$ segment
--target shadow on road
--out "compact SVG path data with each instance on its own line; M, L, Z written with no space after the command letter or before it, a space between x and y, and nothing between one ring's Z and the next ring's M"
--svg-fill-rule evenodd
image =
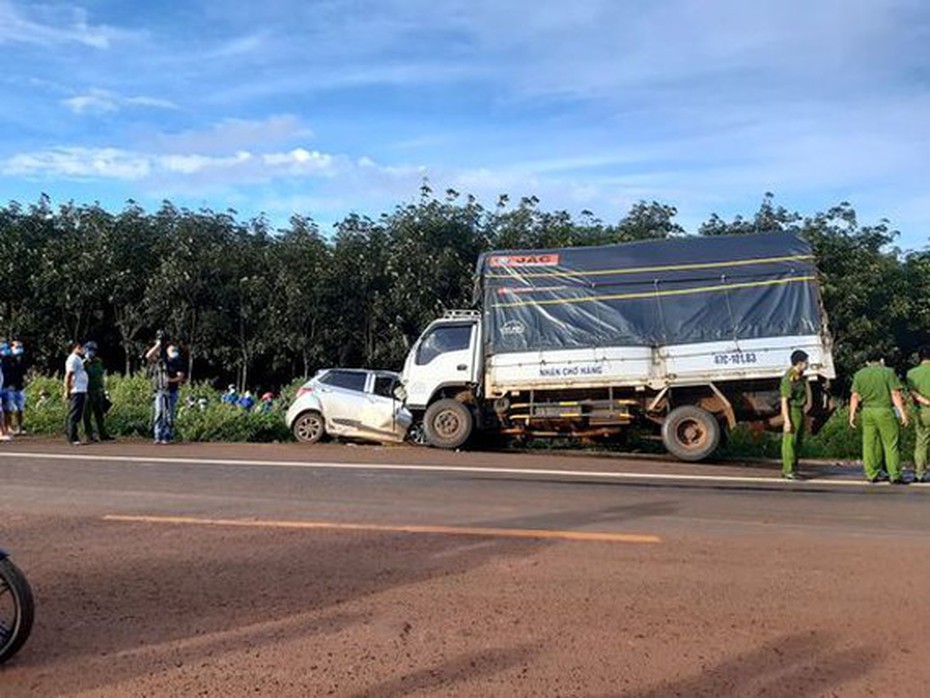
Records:
M474 525L497 528L515 528L557 530L583 530L587 525L610 523L623 523L648 518L674 515L680 507L674 500L656 501L609 507L595 510L548 511L536 515L484 521Z
M679 680L661 684L652 689L621 694L626 698L667 698L671 696L691 697L695 696L734 697L750 695L763 696L789 696L796 698L825 695L841 695L837 691L847 682L867 674L884 658L881 648L867 647L839 649L835 640L826 634L812 632L808 634L788 635L765 644L752 651L740 654L715 665L709 665L699 674Z
M100 689L140 676L201 664L232 650L256 651L291 640L336 633L372 619L340 606L352 600L437 577L461 574L498 558L527 556L555 543L548 541L431 535L281 530L116 523L90 519L27 519L16 530L19 548L41 550L29 572L38 602L37 623L29 643L17 660L3 671L5 688L45 694ZM624 521L672 512L671 504L659 503L493 521L495 527L557 526L575 528L601 521ZM531 649L523 648L501 654L488 651L466 659L435 674L446 678L505 668L525 658ZM417 686L429 688L432 672L410 674L405 683L391 682L372 695L394 695Z
M457 685L495 674L529 662L538 653L538 648L530 646L523 646L515 648L491 649L465 655L444 663L403 675L395 679L372 686L364 691L354 694L352 698L392 698L418 693L430 695L442 695Z

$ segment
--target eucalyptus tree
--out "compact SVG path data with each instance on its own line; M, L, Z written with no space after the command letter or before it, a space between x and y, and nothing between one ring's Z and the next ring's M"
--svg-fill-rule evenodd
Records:
M69 341L86 339L90 331L104 325L106 308L105 277L101 272L104 267L104 237L113 223L113 216L97 204L83 207L70 202L60 206L53 215L41 205L31 210L29 218L45 229L44 242L35 267L32 271L35 291L34 300L44 329L45 341L53 347L63 348ZM38 221L48 215L51 226Z
M271 290L267 312L268 318L268 329L277 350L271 353L275 369L292 368L295 357L303 376L308 378L313 367L319 367L326 358L322 337L327 312L323 305L331 255L331 251L315 223L309 218L295 215L290 218L290 227L281 231L271 248L269 257Z
M37 339L41 336L36 305L35 271L39 266L47 239L51 237L54 217L47 197L42 197L38 204L26 210L17 202L12 201L0 210L0 281L0 334L8 338Z
M208 358L220 349L218 341L220 320L222 312L218 307L222 265L229 247L235 221L231 213L218 213L205 209L195 212L185 209L179 210L166 201L155 216L154 223L160 232L157 247L158 263L145 294L145 304L154 322L167 331L172 338L185 346L188 356L188 376L195 377L194 365L197 358Z
M388 329L388 344L383 353L399 364L412 342L427 323L447 309L470 307L473 294L473 278L477 257L486 248L485 211L471 196L462 205L457 202L458 194L449 189L444 200L422 198L419 203L397 208L382 221L388 229L389 241L385 263L387 287L382 322Z
M146 292L160 266L162 249L159 244L159 231L154 220L134 201L130 200L127 205L114 219L113 224L104 231L102 242L102 264L101 273L105 281L105 291L124 356L124 372L129 375L145 349L140 334L153 324L152 309L146 301Z
M328 348L330 360L341 365L386 366L391 360L383 352L390 334L389 314L386 310L389 281L385 272L390 241L384 225L369 218L351 214L336 224L336 233L332 242L332 253L326 275L322 296L325 320L323 340Z

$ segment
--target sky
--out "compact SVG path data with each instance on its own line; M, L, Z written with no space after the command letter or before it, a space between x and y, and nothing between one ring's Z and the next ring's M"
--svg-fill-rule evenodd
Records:
M920 249L930 245L930 8L926 0L279 0L200 0L44 2L0 1L0 201L35 202L44 191L56 202L99 203L118 211L131 199L154 211L166 198L176 205L265 216L281 226L296 212L328 226L352 212L374 216L416 199L424 177L437 193L451 188L493 207L500 194L538 197L543 210L591 211L607 223L618 221L639 199L676 205L681 225L691 232L712 214L752 216L768 191L779 205L808 214L849 200L865 225L889 218L903 248Z

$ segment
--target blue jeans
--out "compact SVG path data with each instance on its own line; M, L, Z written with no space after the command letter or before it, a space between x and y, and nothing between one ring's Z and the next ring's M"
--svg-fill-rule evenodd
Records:
M170 441L173 436L173 428L178 398L178 392L160 391L156 391L154 398L154 437L156 441Z

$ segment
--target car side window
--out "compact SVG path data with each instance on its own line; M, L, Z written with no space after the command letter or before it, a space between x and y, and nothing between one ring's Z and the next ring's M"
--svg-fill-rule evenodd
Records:
M443 326L437 327L422 339L417 352L416 365L426 365L440 355L445 353L467 349L470 344L472 325Z
M393 390L397 380L391 376L383 376L377 375L375 378L373 392L376 395L391 398L393 397Z
M331 371L319 381L325 384L344 389L360 392L364 391L367 375L362 372L338 371Z

